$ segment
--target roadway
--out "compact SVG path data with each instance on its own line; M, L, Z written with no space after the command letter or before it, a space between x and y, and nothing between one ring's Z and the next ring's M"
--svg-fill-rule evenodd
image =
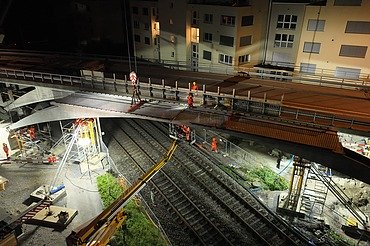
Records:
M217 92L219 86L220 92L230 94L235 90L236 95L245 96L249 94L251 98L264 99L268 101L281 101L283 105L298 109L308 110L370 122L370 85L363 87L350 87L342 88L343 84L306 83L276 80L272 80L260 79L256 76L250 78L241 76L185 71L166 68L150 63L138 61L136 71L140 79L147 81L150 77L153 84L161 84L163 78L166 85L174 86L176 80L179 87L186 87L193 81L197 81L201 89L204 84L207 91ZM128 75L130 71L129 63L125 60L96 57L95 59L78 56L43 54L32 54L26 55L22 53L14 53L0 52L0 66L7 68L58 73L73 73L73 75L79 74L79 69L93 69L103 71L111 78L114 72L117 78L124 78L124 74ZM130 65L134 68L134 61Z

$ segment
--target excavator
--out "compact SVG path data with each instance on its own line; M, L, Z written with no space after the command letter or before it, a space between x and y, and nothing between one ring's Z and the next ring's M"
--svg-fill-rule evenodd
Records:
M108 244L111 238L122 225L126 219L126 215L123 208L146 184L171 158L177 147L177 142L175 140L164 157L134 183L119 197L109 206L93 219L73 230L70 235L66 239L67 246L103 246Z

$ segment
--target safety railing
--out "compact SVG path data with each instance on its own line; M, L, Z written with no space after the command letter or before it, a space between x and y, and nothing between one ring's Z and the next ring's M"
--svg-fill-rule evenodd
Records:
M222 88L218 87L216 91L208 91L205 85L201 89L194 94L194 101L199 104L214 111L212 107L220 105L227 109L229 112L247 114L251 117L258 117L264 120L273 121L278 121L286 123L310 127L320 128L335 127L347 128L361 131L365 128L370 129L370 122L357 120L349 116L335 116L334 114L317 112L303 108L295 108L283 105L283 94L280 100L268 100L266 93L263 98L254 97L249 90L247 96L237 95L235 89L229 94L220 92ZM0 68L0 78L6 78L10 80L14 83L25 84L29 85L30 81L35 82L40 86L49 86L53 87L58 86L67 89L73 88L79 90L85 90L97 92L112 92L132 96L133 93L131 83L125 75L124 79L117 79L114 73L113 78L103 77L82 77L66 75ZM152 84L150 77L145 81L138 81L138 86L142 98L172 101L179 103L185 103L190 90L190 83L187 88L180 87L176 81L174 85L166 84L166 80L162 80L160 84Z
M235 161L240 164L252 166L259 165L263 165L253 154L246 150L241 148L235 144L231 142L224 137L220 135L220 134L210 130L203 129L203 132L200 132L196 134L196 138L202 142L202 143L207 145L210 146L212 141L212 138L216 136L218 144L217 147L217 151L224 155L228 156L229 157Z
M301 72L301 66L296 66L292 63L286 63L267 61L264 64L268 64L286 67L291 67L295 72L281 69L268 68L264 67L256 67L248 68L240 66L229 65L225 65L217 63L205 63L199 62L197 67L190 65L188 61L156 59L150 58L130 58L122 56L106 55L93 54L83 53L85 54L62 52L33 51L15 50L0 50L0 52L11 55L16 54L35 56L69 57L83 59L91 59L104 61L123 62L129 62L138 64L144 66L154 66L156 65L178 70L195 71L213 73L232 75L237 75L246 74L258 78L286 81L291 81L297 83L306 83L324 86L352 89L370 89L370 75L362 73L356 75L359 79L350 79L348 74L354 77L352 73L348 73L341 77L336 76L335 70L320 68L316 68L309 73L305 72Z

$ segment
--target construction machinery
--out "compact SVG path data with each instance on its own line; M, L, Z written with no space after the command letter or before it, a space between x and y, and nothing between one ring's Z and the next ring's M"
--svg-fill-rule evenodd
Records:
M126 216L123 208L145 185L171 158L177 147L177 143L175 140L164 157L148 171L144 174L133 184L118 198L109 206L93 219L72 231L70 235L66 238L67 246L78 246L82 245L95 246L99 245L100 246L107 245L114 234L121 227L125 220Z

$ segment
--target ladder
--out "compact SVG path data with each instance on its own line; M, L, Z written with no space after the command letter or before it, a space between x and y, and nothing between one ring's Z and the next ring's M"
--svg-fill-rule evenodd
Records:
M25 211L19 218L18 221L23 224L23 223L27 223L27 221L28 221L34 217L37 213L45 208L49 207L52 203L51 201L45 199L40 201L39 202L30 208Z
M315 218L316 219L322 219L321 216L323 212L328 191L328 189L323 180L318 177L320 175L325 176L329 181L331 178L331 170L328 168L323 166L316 163L311 163L307 176L301 200L300 212L303 213L311 219ZM315 170L313 167L311 166L315 166ZM314 171L317 170L318 172Z

